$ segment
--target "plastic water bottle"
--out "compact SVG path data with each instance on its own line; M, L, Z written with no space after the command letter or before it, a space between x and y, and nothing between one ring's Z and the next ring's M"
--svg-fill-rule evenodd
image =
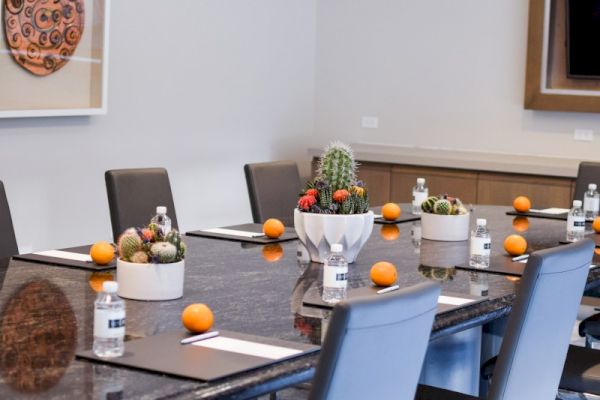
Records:
M471 233L470 244L470 257L469 266L476 268L488 268L490 263L491 239L490 233L487 227L487 220L479 218L476 222L477 226Z
M422 212L421 208L421 204L428 198L428 189L425 185L425 178L417 178L417 184L413 187L412 194L412 213L418 215Z
M125 319L125 305L123 300L117 295L118 283L114 281L105 281L101 292L99 293L95 302L94 321L94 332L93 353L100 357L118 357L123 355L124 351Z
M151 223L157 224L161 230L165 237L172 229L171 224L171 219L166 215L167 211L167 207L163 206L158 206L156 209L156 215L151 219Z
M323 301L333 304L338 302L344 299L346 295L347 284L348 264L342 253L343 249L343 244L331 244L331 253L324 263L323 280L323 293L322 297Z
M585 230L585 216L584 212L582 208L582 204L581 200L573 200L573 208L569 212L567 222L567 236L566 240L569 242L575 242L580 240L584 238Z
M591 221L598 216L599 211L600 207L600 195L597 191L597 185L592 183L588 185L588 191L585 192L584 199L583 207L585 215L585 220Z

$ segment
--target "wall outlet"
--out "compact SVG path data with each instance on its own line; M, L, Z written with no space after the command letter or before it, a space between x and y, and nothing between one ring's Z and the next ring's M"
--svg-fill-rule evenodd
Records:
M378 127L378 117L368 116L363 116L362 119L362 126L363 128L372 129L377 129Z
M575 129L574 132L574 140L579 141L593 141L594 135L594 131L589 129Z

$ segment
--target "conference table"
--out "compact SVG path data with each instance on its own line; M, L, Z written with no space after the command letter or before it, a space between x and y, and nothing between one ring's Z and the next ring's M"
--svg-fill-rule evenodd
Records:
M249 398L308 381L313 377L319 356L315 353L209 383L185 379L77 359L74 353L92 347L94 302L100 282L116 272L94 272L12 259L0 268L0 398L33 398L56 399L89 398L163 398L176 399ZM126 341L170 331L183 331L180 316L184 306L193 303L207 303L215 313L215 328L303 343L321 344L332 311L303 305L303 297L312 286L322 284L322 265L310 262L304 249L298 240L266 245L246 244L242 242L186 236L187 247L184 297L178 300L158 302L126 301L127 316ZM432 329L431 343L485 327L507 318L519 283L519 277L453 269L461 257L468 257L468 242L434 242L418 238L418 221L396 225L375 225L371 237L349 269L349 290L370 285L369 272L371 265L380 260L390 261L398 267L400 286L410 286L428 279L440 281L444 291L485 297L482 301L437 316ZM566 222L557 220L532 218L516 221L505 214L510 208L498 206L474 206L471 224L478 218L487 218L492 237L492 260L503 255L502 240L508 235L522 229L531 251L557 246L565 236ZM591 268L586 291L593 292L600 284L600 270Z

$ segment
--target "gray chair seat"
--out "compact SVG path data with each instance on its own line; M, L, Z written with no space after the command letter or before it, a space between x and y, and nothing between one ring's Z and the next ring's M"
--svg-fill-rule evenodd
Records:
M600 395L600 350L570 345L560 384L560 388L576 392L582 392Z
M581 162L579 165L577 178L576 180L574 193L573 200L583 200L584 194L587 190L590 183L596 183L600 188L600 163L592 162Z

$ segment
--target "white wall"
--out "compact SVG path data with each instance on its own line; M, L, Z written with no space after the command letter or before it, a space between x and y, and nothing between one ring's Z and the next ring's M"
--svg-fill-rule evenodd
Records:
M527 35L528 2L523 0L466 0L454 1L432 0L321 0L317 6L316 107L315 127L316 136L322 143L333 137L359 142L438 147L559 156L586 159L599 159L600 135L593 143L573 141L574 128L588 128L600 133L600 114L526 111L523 106ZM380 128L376 130L361 128L361 116L378 116Z
M110 224L103 173L110 168L164 166L169 170L181 230L252 221L242 168L244 163L289 158L299 160L306 159L306 135L313 132L314 100L315 0L262 0L244 1L222 0L116 0L112 2L110 53L109 111L107 116L91 117L0 120L0 177L5 183L21 251L83 244L111 237Z

